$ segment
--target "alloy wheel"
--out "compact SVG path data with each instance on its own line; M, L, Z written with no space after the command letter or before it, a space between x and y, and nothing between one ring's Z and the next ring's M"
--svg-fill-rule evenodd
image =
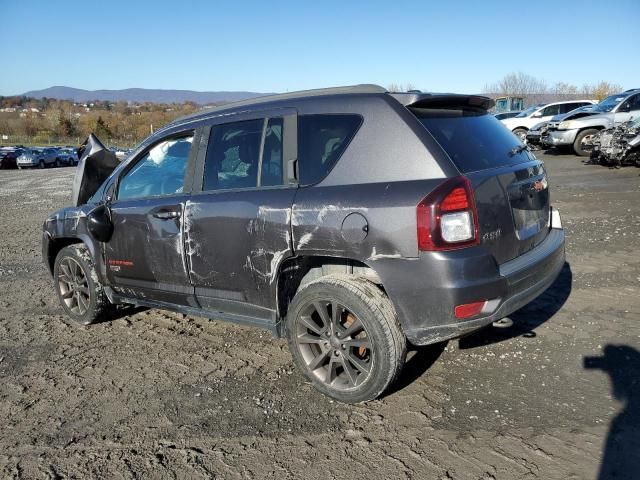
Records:
M296 344L307 367L314 376L327 385L338 390L350 390L360 385L371 375L373 364L373 346L363 324L358 317L344 306L332 300L321 300L306 305L299 313L296 324Z
M58 277L58 286L62 300L68 309L73 313L80 316L84 315L89 308L90 302L90 297L88 280L82 268L78 262L72 258L66 257L60 263Z

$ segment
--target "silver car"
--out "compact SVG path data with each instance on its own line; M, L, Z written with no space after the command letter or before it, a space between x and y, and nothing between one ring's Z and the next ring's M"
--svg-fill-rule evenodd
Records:
M17 165L19 169L33 167L44 168L48 166L59 166L60 162L57 149L53 148L28 148L17 158Z

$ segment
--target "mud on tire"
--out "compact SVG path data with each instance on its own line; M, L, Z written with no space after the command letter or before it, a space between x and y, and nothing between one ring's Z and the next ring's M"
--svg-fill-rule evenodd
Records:
M392 303L380 288L364 278L347 275L328 275L303 285L296 294L288 310L286 322L287 340L295 363L308 380L322 393L343 403L356 403L376 399L397 379L406 358L406 339L402 332Z
M112 306L107 297L103 287L99 280L88 248L83 244L73 244L62 249L58 254L55 261L53 273L54 281L54 287L61 305L69 317L79 324L88 325L104 319L112 311Z

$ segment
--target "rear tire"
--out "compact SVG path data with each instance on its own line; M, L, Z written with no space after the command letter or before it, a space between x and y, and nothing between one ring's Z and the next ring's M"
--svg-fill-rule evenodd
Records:
M41 159L38 165L40 169L44 169L45 167L45 162L42 160Z
M89 325L105 318L111 312L112 307L100 282L88 248L83 244L74 244L64 248L58 253L54 265L54 285L61 305L69 317L76 322L83 325Z
M287 339L295 363L307 379L322 393L340 402L355 403L373 400L382 394L398 377L406 358L406 339L402 332L392 302L376 285L362 278L345 275L328 275L302 286L296 294L288 310L286 322Z
M573 149L578 156L587 157L591 155L592 148L585 148L584 143L585 139L598 133L600 131L597 129L585 129L577 134L576 138L573 145Z

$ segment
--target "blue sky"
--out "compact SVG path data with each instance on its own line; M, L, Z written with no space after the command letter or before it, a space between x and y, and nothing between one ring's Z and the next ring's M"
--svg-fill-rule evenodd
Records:
M522 71L550 82L563 81L579 85L607 79L626 88L640 87L640 64L637 60L640 41L640 0L471 1L319 1L160 1L112 0L103 2L79 1L0 0L0 57L3 73L0 77L0 96L60 85L89 89L114 89L134 87L203 90L241 90L275 92L360 83L411 83L422 90L473 92L511 72Z

